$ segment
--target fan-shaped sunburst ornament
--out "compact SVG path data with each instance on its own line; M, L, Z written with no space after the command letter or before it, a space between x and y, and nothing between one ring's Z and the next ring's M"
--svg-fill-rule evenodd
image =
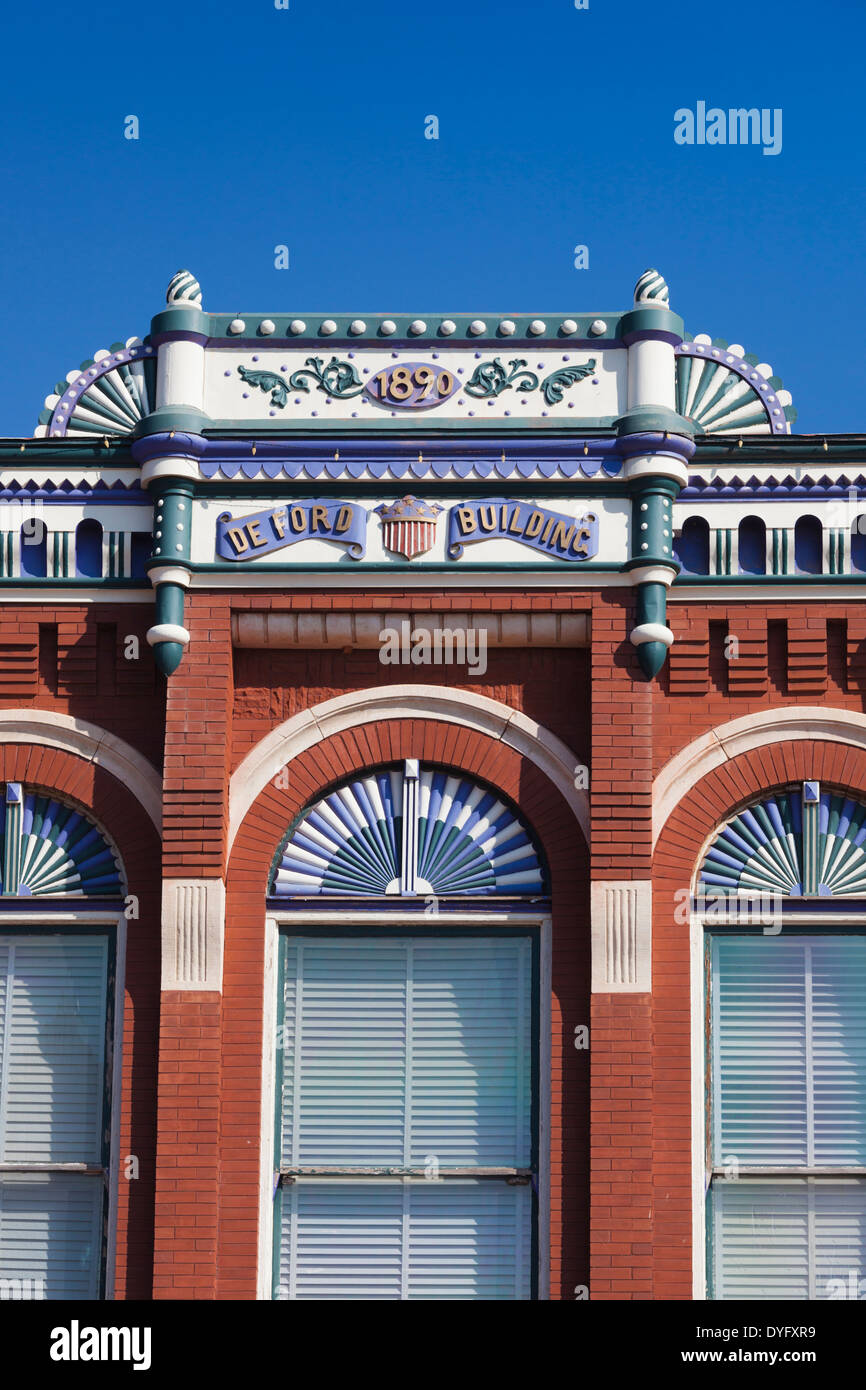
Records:
M722 339L711 340L707 335L698 335L677 347L677 409L679 414L692 421L701 433L766 434L788 434L796 415L790 395L768 365L738 345L729 345Z
M496 794L472 781L434 769L421 769L410 760L401 771L387 770L356 779L335 790L312 806L288 834L276 861L270 891L277 896L360 895L435 895L494 894L521 895L544 892L544 877L539 857L525 825Z
M124 343L115 343L108 349L99 350L76 371L69 372L65 380L57 383L55 393L46 397L35 436L54 438L66 437L84 439L107 435L129 435L143 417L152 411L155 397L156 354L153 347L132 337Z
M124 897L121 868L117 856L100 829L82 812L43 793L23 789L20 783L9 782L0 809L0 831L3 843L1 892L4 897L54 896L71 897Z
M739 812L715 838L700 868L700 893L706 897L733 894L792 896L866 896L866 805L846 796L821 791L818 782L806 782L799 788L776 793Z

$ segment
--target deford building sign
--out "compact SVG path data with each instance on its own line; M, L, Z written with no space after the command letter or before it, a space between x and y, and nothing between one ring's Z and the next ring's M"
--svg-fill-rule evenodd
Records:
M459 502L446 508L410 495L370 509L356 502L320 500L275 505L248 513L223 512L216 518L216 559L247 563L304 541L315 540L333 542L355 561L366 555L367 531L372 519L380 522L383 551L411 560L432 551L437 542L439 513L447 512L445 552L449 560L460 561L466 548L488 541L516 542L553 559L570 563L591 560L599 551L599 522L596 510L555 511L534 503L502 498Z

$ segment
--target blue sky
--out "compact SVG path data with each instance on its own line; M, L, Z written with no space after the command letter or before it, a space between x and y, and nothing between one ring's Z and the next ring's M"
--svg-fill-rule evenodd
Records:
M577 11L572 0L439 0L410 4L396 0L290 0L286 11L267 1L152 3L88 9L51 3L6 10L0 244L6 329L0 376L0 434L29 435L53 383L99 348L148 330L173 271L188 266L202 282L205 309L232 311L571 313L627 308L638 273L652 264L663 272L688 330L737 342L773 366L795 398L799 433L866 430L861 354L851 346L864 318L864 0L765 0L761 6L597 0ZM674 111L703 101L718 107L782 108L784 141L777 157L754 146L680 146L674 143ZM574 269L573 247L589 247L589 270ZM290 269L273 267L277 244L289 246ZM425 116L439 117L439 140L424 139ZM124 117L139 118L139 140L124 139Z

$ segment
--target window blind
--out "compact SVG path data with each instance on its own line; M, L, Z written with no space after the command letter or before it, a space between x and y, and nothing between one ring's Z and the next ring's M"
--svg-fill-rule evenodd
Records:
M530 1185L447 1174L449 1169L528 1168L532 1162L532 954L528 937L293 938L282 941L281 1097L279 1139L282 1166L423 1169L430 1177L298 1177L279 1192L277 1297L308 1299L527 1299L531 1296L532 1192Z
M105 1048L109 947L106 935L50 935L25 933L0 937L0 1161L23 1166L24 1172L4 1172L0 1178L0 1278L41 1280L48 1298L97 1298L100 1278L104 1182L101 1174L26 1171L27 1164L104 1164Z

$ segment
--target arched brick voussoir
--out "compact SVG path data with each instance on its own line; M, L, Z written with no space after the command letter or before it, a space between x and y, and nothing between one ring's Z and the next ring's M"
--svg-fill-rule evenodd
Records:
M704 848L717 827L749 802L793 782L814 778L830 791L866 794L866 748L834 741L816 740L811 743L796 741L769 743L743 753L708 771L703 778L689 789L667 819L658 839L655 854L655 877L674 878L684 888L691 884Z
M288 787L283 789L271 781L261 790L240 825L229 860L228 894L245 898L252 892L263 905L270 865L288 826L310 801L326 793L329 787L355 773L366 774L371 767L410 758L454 768L461 775L478 777L513 801L539 838L550 867L554 890L573 876L576 864L586 858L586 845L573 811L547 776L530 758L487 734L432 719L384 720L332 735L299 754L287 765Z

